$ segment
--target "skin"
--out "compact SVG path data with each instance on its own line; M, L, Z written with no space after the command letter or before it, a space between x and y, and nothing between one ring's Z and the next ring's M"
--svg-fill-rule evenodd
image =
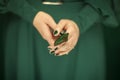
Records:
M42 11L38 12L33 21L33 24L38 31L41 35L49 44L48 48L51 48L50 52L53 51L57 46L57 50L55 50L54 54L58 56L60 56L68 54L76 45L78 41L80 34L80 33L79 29L77 25L74 21L67 19L63 19L58 22L58 24L56 24L53 18L48 14L44 12L40 12ZM56 46L54 46L54 43L56 39L56 37L58 37L63 30L66 30L66 33L69 33L68 40L68 41ZM54 35L53 36L53 31L52 33L50 29L53 29L51 30L56 31L57 29L58 33Z
M49 43L49 45L53 46L54 42L54 38L51 32L51 28L53 31L56 27L57 26L53 18L48 14L44 12L41 11L37 13L33 21L33 24L38 31L41 35L43 38L44 39Z

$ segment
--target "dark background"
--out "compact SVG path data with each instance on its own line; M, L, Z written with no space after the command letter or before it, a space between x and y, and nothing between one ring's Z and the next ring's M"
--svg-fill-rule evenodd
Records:
M105 27L104 32L105 32L105 36L106 48L106 52L108 53L106 53L107 67L107 80L120 80L120 27L113 29L114 28L109 28Z

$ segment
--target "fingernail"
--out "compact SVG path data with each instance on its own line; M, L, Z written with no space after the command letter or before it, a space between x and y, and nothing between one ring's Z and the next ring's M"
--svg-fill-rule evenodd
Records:
M55 51L51 51L50 54L54 54Z
M52 48L48 48L48 50L52 50Z
M60 35L66 34L65 33L66 31L64 29L61 33L60 31Z
M54 37L58 32L59 31L55 30L53 34L54 34Z
M59 54L55 54L55 56L59 56Z
M57 47L53 50L55 51L59 48Z

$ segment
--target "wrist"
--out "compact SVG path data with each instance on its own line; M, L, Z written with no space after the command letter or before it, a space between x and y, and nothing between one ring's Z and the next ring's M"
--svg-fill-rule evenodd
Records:
M39 11L35 16L33 20L33 25L35 26L39 24L41 15L45 12L42 11Z

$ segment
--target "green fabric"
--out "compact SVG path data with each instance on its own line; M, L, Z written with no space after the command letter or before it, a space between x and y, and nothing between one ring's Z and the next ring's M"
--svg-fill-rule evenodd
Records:
M85 5L85 7L80 11L81 12L77 14L79 15L72 19L72 20L76 22L80 28L81 31L79 32L83 33L87 31L85 30L87 30L96 23L100 21L100 17L99 13L96 13L98 12L94 10L91 6L87 5ZM101 15L101 17L102 17L102 16Z
M116 15L119 22L120 24L120 7L119 9L120 5L120 0L114 0L113 3L114 7L113 7Z
M120 70L120 61L119 63L120 59L119 56L120 58L120 45L119 47L120 43L120 25L119 27L114 29L112 28L105 27L105 31L103 32L105 32L106 44L107 50L106 48L107 55L106 53L107 57L107 80L120 80L119 74ZM112 5L114 5L114 7L111 7L114 9L115 13L115 15L116 15L119 22L120 24L120 0L113 0Z
M88 29L93 25L98 22L102 22L104 25L109 26L113 26L111 27L118 26L118 21L117 21L115 16L111 7L110 0L106 1L102 0L93 1L89 0L85 0L85 1L81 3L87 3L85 2L89 3L87 4L88 5L83 6L82 12L80 9L80 14L78 11L77 15L73 16L72 20L73 20L78 24L81 29L81 33L86 31ZM1 6L2 4L1 11L3 11L7 10L12 12L20 16L24 19L25 19L30 22L32 23L33 19L35 15L38 11L41 11L41 8L38 9L40 10L37 9L33 6L26 0L21 0L20 2L15 0L9 0L9 2L4 3L3 0L1 0ZM87 11L91 13L90 15L89 13L87 14L86 13ZM71 6L76 5L74 4L70 4L72 5L68 5ZM105 19L101 19L101 17L105 17ZM100 9L102 14L99 13L99 11ZM73 1L76 2L78 2L78 0ZM93 6L96 9L93 9L92 7ZM88 4L89 4L92 5L92 6L89 6ZM67 0L64 2L68 2ZM39 3L41 2L40 0ZM102 20L104 21L99 21ZM69 0L71 1L73 0ZM64 6L63 4L62 6ZM103 6L104 4L104 8ZM77 8L79 8L78 6ZM86 18L86 14L87 16ZM107 15L107 19L106 17ZM90 19L92 20L89 20Z
M115 14L113 12L110 2L110 0L105 1L107 0L95 0L97 1L91 0L85 0L86 4L87 3L80 12L81 13L77 13L79 14L74 18L72 20L76 21L79 26L81 30L81 33L83 33L96 23L101 23L105 25L106 26L114 27L118 27L119 24L117 20L116 19Z
M30 22L31 24L33 21L33 19L36 14L38 11L38 10L34 8L34 7L29 4L30 3L25 0L18 0L20 1L16 0L10 0L7 2L3 1L5 0L0 0L1 3L0 8L0 12L4 13L2 12L8 12L9 11L17 15Z
M106 18L103 22L104 25L106 26L110 26L114 27L119 25L118 21L116 19L116 15L115 17L114 10L111 8L115 6L113 4L112 6L112 1L110 0L95 0L97 1L91 0L84 0L87 2L97 9L100 9L102 12L102 16L106 16Z
M105 13L103 9L104 9L104 7L98 7L102 10L102 15L98 12L97 8L92 1L93 0L80 0L80 2L77 0L65 0L64 4L60 6L57 6L43 5L40 0L18 0L20 1L14 0L10 0L6 1L0 0L0 13L3 14L8 13L7 17L3 17L6 21L5 23L1 23L0 25L7 24L3 26L5 29L4 36L3 34L5 41L3 41L4 47L4 58L5 66L4 75L5 80L105 80L106 69L105 52L103 33L103 24L107 26L110 22L112 19L114 23L113 27L118 25L113 11L110 7L110 5L106 5L105 6L105 11L110 9L110 14ZM33 27L32 22L35 15L38 11L44 11L52 15L56 22L59 22L60 19L65 18L74 20L78 25L82 34L81 35L77 45L74 50L71 51L69 55L60 57L57 57L49 54L49 52L47 49L48 45L46 41L42 39L42 38L35 28ZM105 19L106 20L100 21L103 18L104 14L110 16ZM98 5L100 1L101 0L96 0L96 5ZM87 2L90 4L85 5L86 3ZM1 18L0 18L1 21L3 19ZM102 3L99 4L102 5ZM107 19L107 24L106 22ZM107 6L107 10L106 7Z

